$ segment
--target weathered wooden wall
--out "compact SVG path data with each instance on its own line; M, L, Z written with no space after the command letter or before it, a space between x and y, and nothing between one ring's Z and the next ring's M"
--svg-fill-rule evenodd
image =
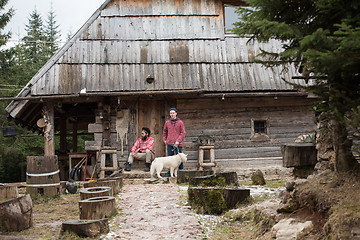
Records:
M258 97L256 98L226 98L222 101L221 98L187 99L178 100L177 107L179 112L178 116L184 121L186 128L186 137L185 141L184 152L189 154L187 167L196 167L198 154L196 140L199 135L209 135L215 139L215 156L218 166L226 168L231 166L235 168L282 165L281 154L281 144L292 142L300 135L309 130L315 129L316 125L313 121L313 114L308 110L312 100L296 97L278 97L276 101L273 97ZM258 141L251 134L251 119L268 121L268 135L269 139L265 141Z
M267 43L260 43L232 35L228 36L224 34L223 6L221 1L211 0L207 1L195 0L186 0L182 1L168 0L161 1L149 0L147 1L112 1L91 18L80 32L63 49L61 55L47 64L48 70L34 79L31 92L33 95L70 94L79 93L81 89L86 88L88 92L165 90L180 90L184 89L214 91L288 90L294 88L284 82L281 77L291 82L295 80L290 77L295 74L294 66L288 65L290 72L282 74L283 67L270 69L252 61L262 48L267 51L279 52L282 47L281 41L271 40ZM145 80L148 75L152 75L156 81L149 85Z

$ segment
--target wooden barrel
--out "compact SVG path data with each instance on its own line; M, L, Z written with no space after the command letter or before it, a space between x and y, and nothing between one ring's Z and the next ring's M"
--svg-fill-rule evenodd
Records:
M89 198L105 196L112 196L112 188L110 187L103 186L99 187L93 187L87 188L80 190L80 196L81 200L87 199Z
M56 155L52 156L27 156L26 189L27 193L31 195L32 198L43 197L41 196L51 197L60 196L60 183L58 163L58 159Z
M101 196L103 197L98 197L90 198L83 200L79 201L80 216L80 220L94 220L99 219L110 218L114 213L115 215L116 211L115 198L111 196Z

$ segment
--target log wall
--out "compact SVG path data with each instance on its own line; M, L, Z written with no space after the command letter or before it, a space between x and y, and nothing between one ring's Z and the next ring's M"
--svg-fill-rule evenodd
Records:
M293 142L299 135L316 128L312 114L309 110L312 100L298 97L279 97L275 100L274 97L258 97L254 98L226 98L222 101L221 98L183 99L177 101L178 116L185 122L186 132L185 144L183 152L189 154L186 167L195 168L197 163L198 151L198 146L195 142L199 135L208 135L215 139L215 157L218 167L223 168L243 168L282 165L281 145ZM252 134L252 120L266 120L268 133L266 137L257 137Z

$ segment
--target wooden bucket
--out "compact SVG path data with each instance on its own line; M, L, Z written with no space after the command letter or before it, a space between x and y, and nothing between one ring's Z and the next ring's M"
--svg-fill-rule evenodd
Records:
M92 181L84 183L84 187L86 188L93 187L99 187L104 186L111 187L112 189L112 194L110 195L115 195L119 194L123 184L123 179L120 177L116 177L112 178L109 178L99 179L95 181Z
M26 190L28 194L30 194L32 198L43 197L41 196L50 197L60 196L60 183L58 163L58 159L56 155L52 156L28 156L27 159L26 186Z
M110 187L103 186L99 187L93 187L87 188L80 190L80 196L81 200L84 200L89 198L105 196L112 196L112 188Z
M109 218L114 214L116 213L116 207L115 198L111 196L101 196L103 197L99 197L89 198L84 200L80 200L79 203L80 216L80 220L93 220L100 219Z

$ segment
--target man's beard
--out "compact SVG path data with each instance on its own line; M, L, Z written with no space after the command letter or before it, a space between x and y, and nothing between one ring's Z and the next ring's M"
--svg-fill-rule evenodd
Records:
M143 139L141 140L145 141L147 138L147 136L141 138Z

